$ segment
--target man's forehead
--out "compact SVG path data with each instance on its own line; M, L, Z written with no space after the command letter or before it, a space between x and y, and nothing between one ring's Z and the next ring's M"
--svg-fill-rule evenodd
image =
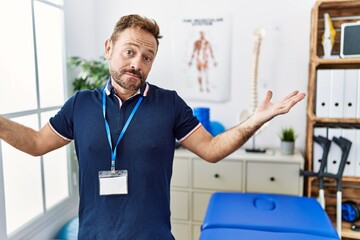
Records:
M146 48L150 51L156 53L157 49L157 43L155 37L150 33L144 30L135 28L129 28L122 31L124 32L119 33L117 40L121 45L132 45Z

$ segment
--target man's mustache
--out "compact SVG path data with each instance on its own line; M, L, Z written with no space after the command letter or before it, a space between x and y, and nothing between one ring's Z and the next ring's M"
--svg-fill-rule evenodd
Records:
M129 69L131 70L123 70L123 73L130 73L136 76L142 80L143 80L143 76L142 73L134 69Z

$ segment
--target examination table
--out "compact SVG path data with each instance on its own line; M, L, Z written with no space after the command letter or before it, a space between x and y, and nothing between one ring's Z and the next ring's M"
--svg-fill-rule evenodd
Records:
M201 230L200 240L294 240L338 240L340 239L328 216L316 199L312 198L277 194L217 192L212 195L210 200Z

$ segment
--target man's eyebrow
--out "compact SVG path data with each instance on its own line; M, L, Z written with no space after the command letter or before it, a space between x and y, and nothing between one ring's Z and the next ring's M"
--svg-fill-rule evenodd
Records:
M128 45L137 47L144 46L145 46L147 50L148 51L152 54L155 55L155 51L153 50L152 49L152 45L150 44L148 44L144 43L146 44L141 44L130 42L125 45Z

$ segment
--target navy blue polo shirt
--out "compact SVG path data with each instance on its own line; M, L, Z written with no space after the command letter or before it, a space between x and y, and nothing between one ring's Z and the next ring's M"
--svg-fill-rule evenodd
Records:
M110 126L112 145L115 146L119 135L126 121L141 94L144 98L117 148L116 170L128 170L128 194L100 196L98 171L110 170L111 164L111 152L106 133L102 107L102 99L103 89L79 91L67 101L59 112L50 119L50 125L53 130L62 137L69 140L74 140L79 167L79 192L80 196L79 213L79 239L134 239L141 240L158 239L162 240L173 239L170 223L170 184L175 144L175 139L182 141L199 127L199 121L194 116L191 108L179 97L175 91L166 90L147 83L140 89L140 93L121 103L109 81L106 87L107 95L106 117Z

